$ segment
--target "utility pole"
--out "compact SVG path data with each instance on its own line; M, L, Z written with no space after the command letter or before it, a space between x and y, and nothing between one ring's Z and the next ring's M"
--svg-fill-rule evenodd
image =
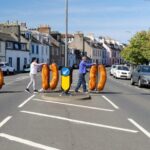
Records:
M65 37L65 65L67 68L68 64L68 0L65 0L65 25L66 29L64 30L66 30Z

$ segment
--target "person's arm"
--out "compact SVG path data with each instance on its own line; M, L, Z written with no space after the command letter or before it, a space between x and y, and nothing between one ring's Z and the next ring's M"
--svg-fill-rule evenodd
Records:
M93 63L86 63L85 61L85 65L88 67L92 66L93 65L95 64Z
M41 66L47 63L34 63L35 66Z

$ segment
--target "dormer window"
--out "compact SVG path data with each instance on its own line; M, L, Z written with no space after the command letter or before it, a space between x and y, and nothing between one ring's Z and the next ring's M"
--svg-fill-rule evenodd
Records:
M6 45L7 48L9 49L13 49L13 43L11 42L7 42Z
M15 49L19 49L19 47L18 43L15 43L14 46Z

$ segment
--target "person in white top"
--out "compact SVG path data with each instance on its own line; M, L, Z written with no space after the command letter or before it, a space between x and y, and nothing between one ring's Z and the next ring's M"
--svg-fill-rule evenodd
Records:
M33 88L35 94L36 93L39 91L36 89L36 77L38 70L38 68L44 64L45 64L47 63L42 63L38 64L37 61L37 60L38 59L34 58L33 57L32 62L30 65L30 81L28 85L27 86L25 91L27 92L31 92L30 91L29 89L32 84L33 84Z

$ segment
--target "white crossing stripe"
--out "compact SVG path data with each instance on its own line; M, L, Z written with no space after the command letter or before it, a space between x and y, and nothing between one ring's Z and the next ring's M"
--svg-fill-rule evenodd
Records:
M119 109L119 107L110 100L105 96L103 95L102 97L108 102L116 109Z
M37 143L24 139L10 135L4 133L0 133L0 137L5 138L11 141L15 141L15 142L27 145L33 147L40 149L47 150L60 150L52 147L47 146Z
M33 95L30 97L21 104L17 107L20 108L22 107L32 99L35 95Z
M150 133L141 126L136 122L132 119L131 118L127 119L135 126L140 130L149 138L150 138Z
M124 132L137 133L138 131L128 129L117 127L110 126L101 124L88 122L84 121L76 120L63 117L51 115L34 112L28 111L20 111L20 112L28 114L35 115L43 117L51 118L61 120L70 122L80 124L92 126L104 128L115 130L124 131Z
M67 103L58 102L54 101L51 101L47 100L49 101L38 99L32 99L35 101L43 102L55 104L63 105L70 106L83 108L95 110L106 111L112 112L115 110L101 108L96 107L92 107L81 105L79 105Z
M0 128L12 118L12 116L9 116L5 118L0 124Z

